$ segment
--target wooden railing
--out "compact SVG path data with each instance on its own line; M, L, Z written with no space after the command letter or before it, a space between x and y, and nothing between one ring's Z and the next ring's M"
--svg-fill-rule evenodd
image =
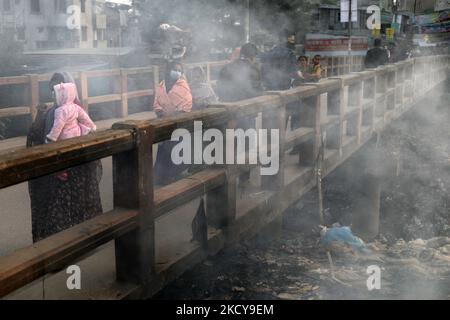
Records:
M288 91L270 92L263 96L235 103L215 105L207 109L180 116L154 120L117 123L111 129L84 137L32 148L0 153L0 188L4 188L84 163L113 156L114 210L48 238L34 245L0 258L0 296L4 296L45 275L64 266L105 243L115 240L116 273L118 283L132 284L131 297L149 296L171 279L167 274L161 277L155 263L155 219L178 207L206 194L208 220L219 232L209 237L210 242L220 239L221 247L228 240L236 239L274 220L303 194L315 185L314 168L321 141L325 137L325 154L324 173L328 174L371 138L373 134L398 117L428 92L448 77L449 56L433 56L410 60L372 70L329 79L316 84L308 84ZM252 166L212 166L162 188L153 188L153 145L170 138L174 129L184 128L192 132L194 121L202 121L204 129L215 128L222 130L233 128L236 119L255 118L258 114L262 114L262 128L280 130L280 169L276 176L262 177L261 190L265 191L265 197L255 202L249 201L242 206L238 216L236 180L241 173L250 170ZM301 127L287 134L285 129L286 116L297 112L301 113ZM293 146L300 146L301 153L294 166L285 163L286 151ZM182 264L172 272L179 274L188 268L189 264ZM204 248L196 245L195 252L205 252Z
M74 77L77 82L82 103L86 108L103 103L110 103L114 109L112 113L114 118L126 118L129 114L129 103L130 99L148 97L152 97L154 93L154 85L159 82L161 73L160 68L156 66L141 68L132 68L108 70L103 70L85 71L74 73ZM0 87L13 86L19 85L24 86L23 92L25 96L22 100L27 101L27 105L11 107L0 108L0 118L9 118L17 116L25 116L30 115L34 120L37 105L43 101L39 88L42 83L48 83L52 75L50 74L42 74L40 75L31 75L0 78ZM356 57L323 57L323 64L327 76L343 75L351 71L358 71L362 70L363 57L354 56ZM218 70L225 65L228 61L218 61L187 64L187 69L195 67L201 67L205 71L208 82L214 85L217 79ZM90 82L96 79L111 80L108 94L94 95L90 92ZM146 89L134 90L129 90L130 78L134 76L145 76L140 82L146 82ZM151 111L151 102L146 109Z
M331 56L329 57L323 57L323 61L322 65L325 70L328 77L342 75L347 74L351 72L358 72L364 70L364 62L365 56Z
M160 79L160 68L157 66L149 66L151 67L107 70L81 71L73 74L78 86L81 102L87 109L91 105L106 103L111 103L115 104L114 117L121 118L127 117L129 113L128 104L130 99L146 97L153 97L155 84L159 83ZM40 96L39 87L41 83L47 83L50 81L52 74L44 74L40 75L31 75L0 78L0 87L5 86L14 86L21 85L25 87L23 91L25 96L23 100L29 103L25 106L21 106L0 108L0 118L8 118L16 116L22 116L31 115L33 119L36 114L36 108L41 101ZM190 64L186 66L188 70L197 66L202 67L206 74L208 82L215 84L214 75L218 74L217 70L226 64L228 61L218 61L216 62L210 62ZM95 79L111 80L108 94L98 95L93 96L89 89L89 83ZM129 90L130 77L145 75L144 79L139 82L146 82L146 89L136 90ZM149 102L147 110L151 110L151 105Z

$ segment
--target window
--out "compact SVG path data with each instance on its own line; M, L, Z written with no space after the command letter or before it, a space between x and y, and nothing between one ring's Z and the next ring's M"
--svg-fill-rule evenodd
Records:
M57 29L54 27L49 27L48 30L48 40L55 41L57 40Z
M25 40L25 28L21 27L19 28L17 28L17 39L22 41Z
M85 42L88 40L87 37L88 39L87 34L87 27L85 26L84 25L81 29L82 37L82 41Z
M365 11L359 11L359 27L360 29L364 29L366 28L367 18L365 13L363 12Z
M70 30L64 29L64 40L69 41L73 40L72 39L72 30Z
M30 12L35 14L39 14L40 12L40 0L30 0Z
M104 37L104 29L97 29L97 40L101 41L105 40Z
M86 0L80 0L81 12L81 13L85 13L86 11Z
M3 9L5 12L9 12L11 9L11 3L10 1L12 0L3 0Z
M65 14L67 10L67 7L66 0L54 0L55 12L58 13Z

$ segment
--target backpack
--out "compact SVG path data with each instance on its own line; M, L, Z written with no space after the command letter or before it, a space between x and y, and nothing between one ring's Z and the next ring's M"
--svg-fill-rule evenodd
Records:
M45 144L46 136L50 131L53 125L55 108L54 106L50 107L44 104L37 105L37 112L36 117L32 124L27 136L26 146L29 148L34 146L41 145Z

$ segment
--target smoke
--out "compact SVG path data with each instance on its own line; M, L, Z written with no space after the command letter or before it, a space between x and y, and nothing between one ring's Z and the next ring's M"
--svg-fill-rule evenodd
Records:
M360 174L369 166L377 167L375 176L383 182L383 198L381 234L388 232L385 228L390 224L395 227L391 231L392 241L402 238L412 240L418 237L428 238L441 235L447 236L449 231L448 215L450 204L448 196L450 188L450 148L449 109L434 106L448 107L448 81L441 91L435 91L416 107L413 114L393 123L381 137L377 149L373 146L360 156L361 165L353 169L354 174L346 175L346 183L351 195L359 196L355 188L364 188ZM159 26L164 23L174 25L189 32L190 48L187 55L188 61L196 60L204 61L216 58L224 59L232 49L245 43L245 1L219 0L134 0L142 38L151 50L160 40ZM250 17L250 40L260 46L277 44L280 31L290 29L298 32L298 42L308 32L312 18L310 11L312 6L303 1L252 1L252 13ZM198 205L196 200L182 208L178 208L176 215L168 215L157 222L169 229L176 225L182 232L182 241L189 243L191 236L189 224ZM113 87L112 79L98 78L89 81L89 96L110 94ZM95 121L114 117L116 110L112 104L92 106L91 114ZM329 222L351 223L351 219L340 215L336 202L328 198ZM130 77L129 90L151 89L152 81L144 77ZM161 241L174 252L178 252L169 233L164 234L166 229L156 228ZM130 112L149 110L151 103L150 99L130 102ZM339 130L335 127L326 132L326 145L332 150L338 140ZM128 66L148 66L148 60L142 60L135 55L125 59ZM238 195L240 207L258 198L258 194L248 201L246 191L239 188ZM331 114L337 105L336 94L323 97L328 100ZM43 81L41 85L41 99L50 103L51 98ZM111 197L112 176L109 171L107 183L103 187ZM0 119L0 138L5 135L5 127L11 125ZM310 225L318 223L313 216L306 216ZM343 208L347 214L353 214L351 205ZM298 154L289 158L296 160L295 166L298 170ZM295 215L303 214L297 205ZM27 194L22 184L21 194ZM179 216L183 216L184 222L180 224ZM420 135L413 134L421 131L425 138ZM17 95L16 101L25 97ZM18 101L17 105L26 105ZM15 125L19 122L11 121Z
M175 25L184 30L191 32L191 42L192 46L189 59L203 60L216 52L230 51L246 42L246 0L192 0L188 1L172 0L167 1L161 0L157 1L135 0L133 4L137 7L138 16L144 41L154 45L158 37L158 26L164 23ZM311 28L312 16L311 11L315 6L306 1L294 1L250 1L250 8L249 27L250 41L261 47L265 44L272 46L278 42L280 33L287 28L297 32L301 40Z

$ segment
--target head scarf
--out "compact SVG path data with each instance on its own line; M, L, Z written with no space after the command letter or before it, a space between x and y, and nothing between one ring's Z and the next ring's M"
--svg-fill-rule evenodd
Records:
M63 83L71 83L76 84L76 83L73 77L69 72L63 71L61 72L56 72L52 77L50 81L50 90L53 91L54 89L54 85L60 84ZM79 99L78 91L76 88L76 96L75 103L83 107Z
M74 104L77 98L77 89L75 84L73 83L60 83L62 84L55 85L54 88L54 93L55 91L57 105L60 107L64 105L70 104Z

